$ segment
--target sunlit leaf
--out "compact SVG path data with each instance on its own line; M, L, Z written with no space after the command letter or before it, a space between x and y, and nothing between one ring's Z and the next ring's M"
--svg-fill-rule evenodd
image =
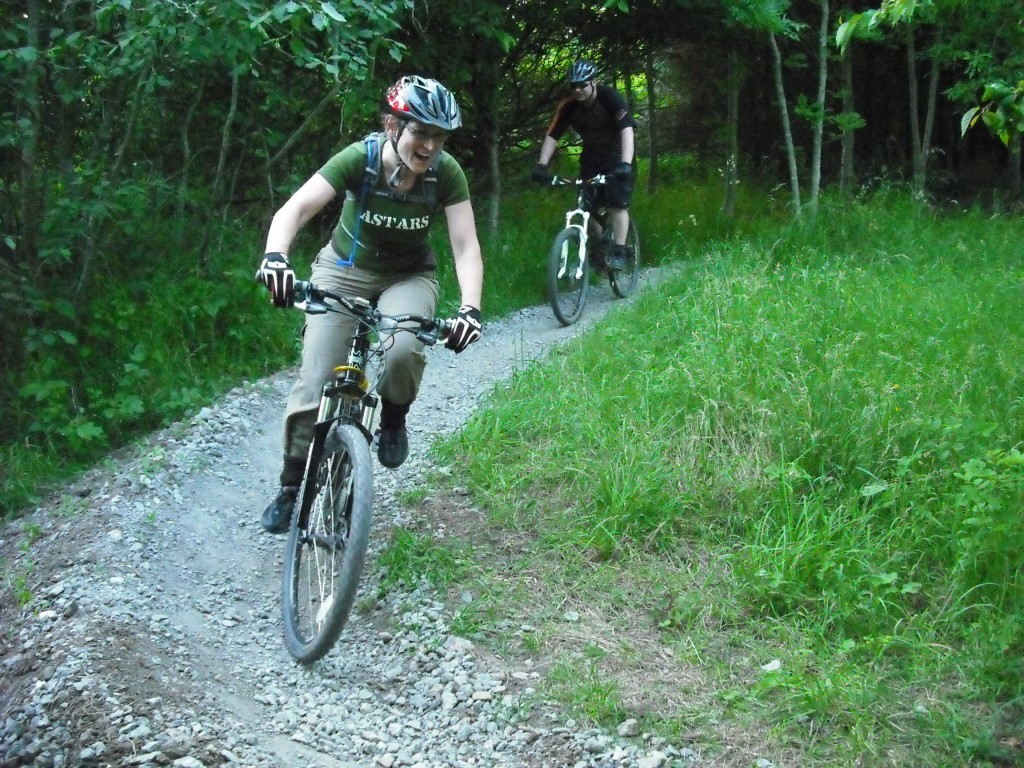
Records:
M345 22L346 20L345 16L335 8L333 4L329 2L324 2L321 7L324 13L336 21L341 22Z
M879 483L870 483L861 488L860 495L865 498L869 498L888 490L889 486L887 483L881 482Z

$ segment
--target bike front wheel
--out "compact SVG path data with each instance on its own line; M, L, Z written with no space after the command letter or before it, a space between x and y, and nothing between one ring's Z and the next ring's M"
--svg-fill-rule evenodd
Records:
M315 467L309 467L299 498L306 499L306 485L312 482L311 501L293 516L286 548L283 581L283 611L286 645L292 656L301 664L309 664L323 657L335 643L349 616L357 590L368 546L373 493L371 456L366 437L354 425L342 424L333 428L327 436L320 458Z
M609 276L611 287L615 295L621 298L627 297L636 287L639 281L640 267L640 242L638 230L634 220L630 217L626 242L627 248L626 267L621 270L610 271Z
M551 248L548 261L548 284L550 303L556 318L564 325L574 324L581 316L586 304L589 279L589 266L579 229L575 227L567 227L556 236Z

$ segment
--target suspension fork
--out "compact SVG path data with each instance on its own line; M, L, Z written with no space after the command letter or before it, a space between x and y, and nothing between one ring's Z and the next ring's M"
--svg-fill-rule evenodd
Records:
M576 209L566 213L566 228L576 228L580 235L579 262L576 266L576 279L582 279L584 266L588 251L590 213L581 206ZM563 271L571 267L568 263L568 244L563 242L561 255Z

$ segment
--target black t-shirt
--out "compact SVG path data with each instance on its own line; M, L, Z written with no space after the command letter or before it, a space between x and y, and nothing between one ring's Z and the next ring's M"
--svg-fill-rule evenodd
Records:
M635 127L634 120L624 99L616 90L606 85L597 84L595 100L588 106L569 95L558 106L546 133L557 141L570 126L579 134L582 142L581 166L609 170L621 160L621 130Z

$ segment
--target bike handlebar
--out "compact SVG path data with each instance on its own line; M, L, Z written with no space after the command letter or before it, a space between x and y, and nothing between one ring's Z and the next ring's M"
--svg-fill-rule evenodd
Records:
M575 186L579 187L596 186L604 186L607 182L608 175L600 174L588 179L578 179L554 176L550 179L550 186Z
M360 297L351 298L327 289L320 288L308 281L296 281L293 293L295 305L308 314L325 314L329 312L349 314L357 320L379 331L391 333L399 330L414 333L419 341L428 346L432 346L450 335L453 325L453 319L433 318L414 314L386 315L380 312L374 303ZM416 323L419 327L402 327L400 323ZM328 299L340 305L340 309L328 303Z

